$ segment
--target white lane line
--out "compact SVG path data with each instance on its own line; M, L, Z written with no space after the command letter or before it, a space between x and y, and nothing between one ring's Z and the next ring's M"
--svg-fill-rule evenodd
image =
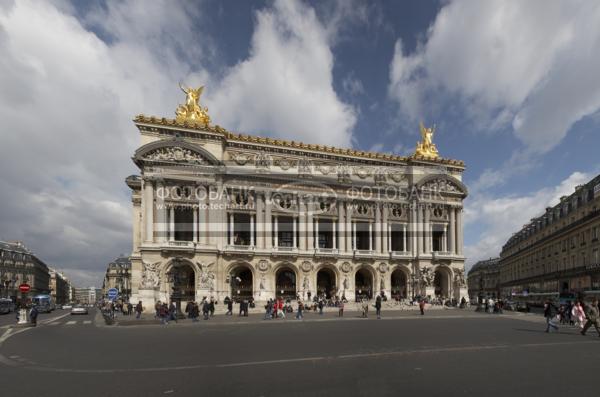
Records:
M87 320L83 321L83 324L90 324L93 322L90 320Z
M66 322L66 325L72 325L77 323L77 321L70 321Z

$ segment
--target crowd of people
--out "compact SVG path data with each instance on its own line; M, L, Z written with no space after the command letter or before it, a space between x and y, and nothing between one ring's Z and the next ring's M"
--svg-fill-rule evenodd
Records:
M573 303L569 301L559 306L555 305L553 301L549 300L544 304L544 316L546 320L546 331L548 334L551 330L558 331L560 325L565 325L574 326L580 328L580 334L585 335L589 328L593 325L600 337L600 308L598 304L598 299L594 298L591 302L586 302L580 299L577 300Z

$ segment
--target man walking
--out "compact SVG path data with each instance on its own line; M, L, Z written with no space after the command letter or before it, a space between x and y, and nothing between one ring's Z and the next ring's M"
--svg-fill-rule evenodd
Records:
M425 300L421 298L418 304L419 304L420 314L423 315L425 314Z
M375 304L377 319L381 319L381 311L382 301L381 296L377 296Z
M594 298L591 305L587 304L585 306L585 310L586 320L587 320L580 334L585 336L588 329L592 326L593 324L600 337L599 320L599 316L598 299Z
M300 301L298 301L298 306L297 310L296 319L303 319L303 303Z
M136 319L140 319L143 309L142 305L142 301L139 301L135 308L136 314Z
M546 319L547 327L545 332L548 333L550 332L550 328L552 328L556 331L558 331L558 327L559 326L554 323L553 318L558 309L556 307L549 299L544 306L544 316Z
M338 311L338 315L339 317L343 317L344 309L344 299L343 299L339 302L338 306L339 310Z
M232 315L233 304L233 300L226 296L224 300L224 302L227 306L227 310L226 315Z

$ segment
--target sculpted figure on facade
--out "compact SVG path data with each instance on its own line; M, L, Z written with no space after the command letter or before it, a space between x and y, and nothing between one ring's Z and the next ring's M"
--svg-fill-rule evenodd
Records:
M310 289L310 282L308 276L304 276L303 283L303 290L306 291Z
M159 287L159 279L160 281L159 274L160 262L150 263L142 262L143 269L142 273L141 288L146 289L151 289Z
M301 176L311 176L313 172L312 170L312 166L309 160L304 158L303 158L298 161L298 174Z
M203 288L213 290L214 287L215 274L208 269L214 265L212 263L208 265L204 265L198 261L198 266L200 270L199 275L199 284L200 288Z
M437 158L439 156L438 151L433 141L433 137L435 130L435 126L430 128L425 128L422 122L419 124L422 140L419 142L417 142L417 146L416 148L415 155L433 158Z
M176 119L181 122L186 121L194 121L199 122L207 126L210 124L210 118L208 114L208 107L200 107L199 100L204 88L204 86L195 89L190 87L185 87L179 84L180 88L186 95L186 103L178 106L176 113Z
M464 271L463 269L456 269L454 270L455 274L454 279L455 283L458 287L462 288L466 286L466 282L465 278Z
M341 183L350 183L351 181L351 170L350 166L346 165L338 165L337 170L337 174L338 182Z
M272 163L272 159L271 156L264 152L260 152L256 155L255 160L255 164L256 168L265 169L270 169Z
M434 277L433 273L429 267L424 267L421 271L421 278L420 280L422 285L426 287L431 287L433 284Z
M348 289L349 287L349 280L347 276L346 275L343 282L343 286L344 290Z

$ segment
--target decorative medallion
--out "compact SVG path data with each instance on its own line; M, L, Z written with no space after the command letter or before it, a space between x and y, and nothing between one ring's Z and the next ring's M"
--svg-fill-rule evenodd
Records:
M348 262L344 262L341 266L341 270L345 273L349 273L352 269L352 265Z
M272 159L270 155L264 152L259 152L255 157L254 161L256 169L257 168L269 169L270 168L272 163Z
M350 183L351 181L351 170L349 166L345 165L342 165L338 166L337 171L338 182L343 183Z
M236 153L234 154L233 155L233 160L239 165L244 165L249 161L249 157L247 154L241 153Z
M322 164L317 167L317 168L323 175L327 175L332 172L333 167L323 164Z
M292 167L292 163L289 160L285 159L279 159L277 163L282 170L287 170L291 168Z
M388 174L390 177L394 182L399 183L406 179L406 176L400 171L395 171Z
M258 271L265 272L269 270L270 266L269 262L266 260L260 260L257 264Z
M381 273L385 273L387 272L389 268L387 264L382 262L382 264L381 262L379 266L379 270Z
M361 167L357 169L356 168L355 173L359 178L364 179L368 177L371 173L369 169L362 167Z
M301 265L301 269L305 272L309 272L311 271L313 267L312 263L308 261L303 261Z

